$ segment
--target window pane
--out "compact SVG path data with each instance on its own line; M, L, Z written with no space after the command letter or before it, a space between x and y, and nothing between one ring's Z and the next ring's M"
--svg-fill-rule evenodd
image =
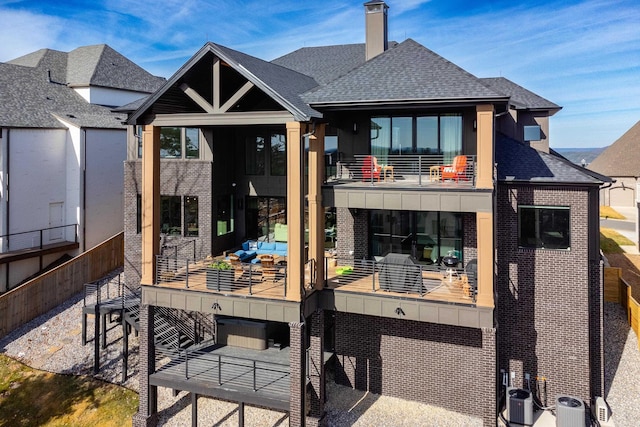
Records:
M286 142L285 135L281 134L271 134L271 152L270 163L271 175L278 176L286 176Z
M198 197L192 196L185 196L185 236L198 236L199 231L198 210Z
M403 154L410 153L413 151L413 147L412 117L392 117L392 145L390 154Z
M185 133L186 141L185 139L185 144L186 158L197 159L199 158L199 129L195 128L186 128Z
M233 219L234 215L233 208L233 195L224 195L216 198L217 211L216 218L216 234L220 236L234 231L234 223Z
M137 156L138 158L142 158L143 136L143 126L138 125L136 126L135 127L135 131L134 138L136 139L137 145Z
M452 114L450 115L442 115L440 118L440 134L442 154L443 154L445 163L450 163L456 155L462 154L462 117L459 115Z
M438 154L438 117L417 117L416 144L417 148L416 152L419 154Z
M181 235L181 196L161 196L160 204L161 212L161 233L171 235Z
M371 144L371 154L377 156L384 158L389 154L391 147L391 122L390 118L380 117L375 117L371 119L371 132L370 136Z
M175 127L162 127L160 131L160 158L181 158L181 128Z
M265 171L265 141L263 137L257 137L247 137L245 143L245 172L249 175L264 175Z
M519 246L526 247L552 249L570 249L570 209L567 207L535 207L521 206L519 209Z
M142 197L139 193L136 198L137 207L136 214L136 233L141 233L142 229Z

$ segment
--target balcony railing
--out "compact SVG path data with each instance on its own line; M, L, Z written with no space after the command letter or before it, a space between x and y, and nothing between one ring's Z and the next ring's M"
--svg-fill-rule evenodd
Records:
M273 298L279 298L286 297L287 271L286 261L283 260L279 263L272 266L264 266L260 263L254 264L250 263L228 264L228 269L213 268L214 260L202 260L184 259L162 256L156 256L156 283L161 286L184 288L196 290L204 290L229 294L250 295ZM228 261L216 261L225 263Z
M77 224L70 224L68 225L52 227L29 231L9 234L0 236L0 253L5 253L15 251L33 249L43 249L48 245L53 245L68 242L78 243Z
M477 275L475 271L466 271L460 268L420 264L389 264L382 261L368 260L358 260L342 258L326 258L325 279L326 287L350 292L375 293L392 296L409 296L434 300L443 300L449 302L474 303L477 289Z
M456 156L465 158L454 163L455 157L445 161L444 155L422 155L408 154L406 155L388 155L375 158L370 155L355 155L352 159L337 162L334 174L327 177L327 182L342 182L365 183L369 185L379 185L424 186L445 185L468 186L473 187L475 183L476 169L476 155Z

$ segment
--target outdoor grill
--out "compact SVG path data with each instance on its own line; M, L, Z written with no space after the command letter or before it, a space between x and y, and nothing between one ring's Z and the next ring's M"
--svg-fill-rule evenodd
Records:
M454 268L458 265L459 261L458 257L452 256L446 256L442 258L442 262L446 267L450 268Z

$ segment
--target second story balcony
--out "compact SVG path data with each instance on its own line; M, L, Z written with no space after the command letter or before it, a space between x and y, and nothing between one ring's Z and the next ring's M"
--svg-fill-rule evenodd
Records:
M337 162L333 165L326 165L327 173L327 184L341 184L362 187L411 188L474 188L476 177L476 155L467 155L447 156L441 155L403 154L401 155L387 155L379 157L374 155L357 155Z

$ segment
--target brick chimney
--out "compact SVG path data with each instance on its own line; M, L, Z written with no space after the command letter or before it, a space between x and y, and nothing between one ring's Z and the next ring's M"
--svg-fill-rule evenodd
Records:
M366 50L366 61L386 51L388 47L387 22L387 13L388 7L384 1L369 1L364 3L365 9Z

